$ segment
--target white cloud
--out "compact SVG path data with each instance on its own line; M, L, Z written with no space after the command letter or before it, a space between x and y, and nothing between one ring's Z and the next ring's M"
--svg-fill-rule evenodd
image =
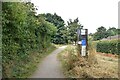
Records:
M113 27L113 26L117 28L118 26L118 1L120 0L31 0L37 7L38 5L38 9L40 9L36 12L41 13L56 13L60 16L66 21L67 21L71 18L72 19L76 19L74 18L79 17L80 22L83 26L84 24L84 28L87 28L90 34L91 31L92 33L95 32L98 27L103 26L107 28L112 27Z

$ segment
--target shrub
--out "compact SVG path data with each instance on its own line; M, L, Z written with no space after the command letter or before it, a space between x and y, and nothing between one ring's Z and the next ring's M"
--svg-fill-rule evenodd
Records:
M120 45L120 40L112 40L108 41L101 41L97 42L96 48L97 47L96 51L99 52L106 53L119 54L120 52L120 50L117 50L120 48L118 48Z
M46 21L45 21L44 17L42 17L39 15L35 15L35 9L34 4L30 3L32 2L24 3L6 3L6 2L2 4L2 68L3 66L2 70L3 74L2 75L3 78L23 77L23 70L25 73L24 67L30 63L28 62L32 63L33 59L32 61L33 58L30 61L30 57L33 57L39 52L39 55L44 54L45 54L45 51L47 51L48 47L52 46L51 45L51 37L55 34L56 30L55 26L53 24ZM34 55L32 56L31 55L34 51ZM24 69L21 68L23 67ZM43 51L44 53L42 53Z

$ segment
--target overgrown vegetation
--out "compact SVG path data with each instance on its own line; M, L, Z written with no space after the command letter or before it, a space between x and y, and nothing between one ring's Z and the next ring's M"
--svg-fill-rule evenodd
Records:
M27 70L31 70L34 65L31 65L35 62L34 60L37 56L45 54L45 53L47 50L51 45L51 36L55 33L57 29L56 28L53 24L46 21L45 20L43 16L39 15L35 15L35 12L36 8L35 8L33 3L27 2L29 3L19 3L5 2L3 3L2 4L2 41L2 58L3 74L3 78L10 78L14 77L18 78L19 77L23 77L29 75L29 71Z
M88 51L90 52L88 53L93 52L92 54L89 54L88 58L81 57L79 51L76 49L78 49L77 46L71 46L71 45L67 47L62 53L58 55L59 58L62 62L63 67L64 71L64 75L65 73L66 77L73 78L94 78L88 74L90 73L86 73L87 70L84 69L89 68L93 66L93 64L97 64L97 59L95 57L95 53L93 48L89 48L92 50Z
M77 51L75 47L76 46L68 46L63 52L58 55L59 58L61 62L63 67L64 73L66 76L67 77L72 78L76 78L76 80L78 79L79 80L79 78L118 78L118 65L116 59L115 62L113 58L111 61L111 58L107 59L106 58L105 56L103 60L103 56L101 56L97 54L96 53L95 48L94 50L95 45L94 47L93 43L90 42L89 45L89 54L88 58L85 58L77 55L80 53L77 53Z
M116 54L120 54L120 50L119 50L118 46L120 46L120 40L109 40L105 41L101 41L97 42L96 48L97 46L96 50L97 52L108 53Z
M45 18L45 20L49 22L54 24L55 25L57 29L56 34L55 33L52 37L52 42L56 44L65 44L66 42L66 37L64 35L66 29L64 20L60 17L62 16L58 16L55 12L54 14L48 13L44 14L42 14Z

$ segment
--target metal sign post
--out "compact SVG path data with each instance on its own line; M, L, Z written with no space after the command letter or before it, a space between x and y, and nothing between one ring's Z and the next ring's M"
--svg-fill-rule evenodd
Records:
M78 40L78 44L80 47L79 46L80 50L80 55L83 56L87 56L87 51L88 47L87 49L88 44L87 40L88 42L88 37L87 39L88 35L88 30L86 29L79 29L77 30Z

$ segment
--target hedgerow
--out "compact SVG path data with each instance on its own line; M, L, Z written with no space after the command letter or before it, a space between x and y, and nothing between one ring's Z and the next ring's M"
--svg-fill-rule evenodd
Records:
M97 50L96 48L97 52L108 53L116 54L120 54L119 45L120 47L120 40L109 40L107 41L101 41L97 42L97 46L96 44Z
M21 75L25 74L23 75L27 74L24 68L25 67L29 69L30 66L28 66L26 65L33 61L31 57L33 56L37 55L36 52L39 52L39 54L43 54L42 52L47 50L47 49L50 45L51 40L51 36L56 32L56 29L54 25L44 20L46 19L40 15L35 15L35 11L34 4L30 3L31 2L25 3L17 3L8 2L10 3L4 2L2 5L2 64L3 68L2 70L3 74L3 78L10 78L14 77L18 78L19 77L24 77ZM34 53L34 55L32 53L33 51ZM32 56L30 55L32 54Z

